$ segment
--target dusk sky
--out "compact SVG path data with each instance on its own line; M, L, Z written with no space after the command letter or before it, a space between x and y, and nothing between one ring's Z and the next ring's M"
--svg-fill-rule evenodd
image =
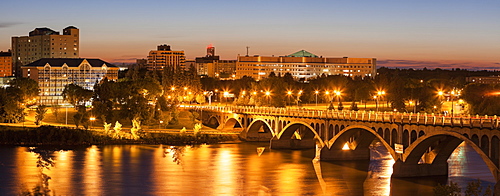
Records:
M216 52L223 59L236 59L238 54L245 55L249 45L249 55L287 55L303 49L320 56L329 57L374 57L378 59L378 66L396 67L435 68L496 69L500 68L500 1L496 0L469 1L465 0L445 1L426 0L412 1L324 1L264 0L242 1L233 0L133 1L104 0L66 1L49 0L45 1L23 0L25 1L3 1L0 10L0 50L6 51L11 47L11 36L24 36L37 27L47 27L62 33L62 29L71 25L80 29L80 57L85 58L100 58L109 62L135 62L135 59L147 57L149 51L155 49L158 44L170 44L174 50L184 50L188 59L206 55L206 45L213 44L216 48Z

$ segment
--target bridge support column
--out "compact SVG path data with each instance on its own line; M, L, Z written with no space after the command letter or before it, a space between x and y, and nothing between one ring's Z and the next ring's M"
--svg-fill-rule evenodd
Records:
M414 164L404 163L403 161L399 160L394 163L393 168L393 172L392 177L412 177L435 176L439 176L448 175L448 162L429 164Z
M321 158L319 159L325 161L332 160L369 160L370 158L370 149L368 148L361 148L353 150L329 149L325 147L318 151L321 154L315 156Z
M286 140L284 139L281 140L274 138L270 141L270 148L273 149L311 149L315 148L316 144L316 141L313 139L301 139L303 140L293 139Z

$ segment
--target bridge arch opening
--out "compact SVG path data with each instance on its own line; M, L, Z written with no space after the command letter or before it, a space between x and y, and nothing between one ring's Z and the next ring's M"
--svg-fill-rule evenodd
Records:
M383 136L378 133L383 132L382 128L377 131L368 127L360 125L352 125L342 130L330 140L326 143L328 144L327 148L323 148L320 155L320 159L325 160L370 160L370 147L375 143L380 142L381 145L385 147L394 159L398 158L397 157L395 152L388 142L386 142ZM349 147L345 150L344 146ZM390 133L386 134L390 137Z
M232 131L236 129L237 130L243 131L242 130L242 122L239 121L241 120L234 118L228 118L224 124L223 130L224 128L224 130L228 130Z
M211 116L208 121L206 121L205 125L211 128L214 128L215 129L220 126L219 118L216 116Z
M420 176L443 175L447 175L448 171L448 165L447 161L458 146L465 142L469 146L479 155L490 171L495 179L498 180L498 155L493 156L489 156L488 148L477 145L474 141L459 133L447 131L438 131L434 133L429 133L419 138L407 148L406 148L401 160L399 160L395 163L393 177L413 177ZM496 138L495 145L491 145L492 151L498 152L498 138ZM489 143L486 137L485 139L485 143Z
M324 146L323 142L320 135L315 128L316 124L319 130L321 125L312 123L308 124L301 122L292 122L283 128L283 130L279 133L271 140L271 148L277 148L300 149L304 149L315 148L317 144L320 146Z
M269 141L273 138L275 134L274 131L271 126L266 120L262 119L254 119L250 124L246 130L247 131L242 132L242 138L246 140L247 141Z
M406 128L403 132L403 139L402 137L403 142L402 140L403 146L404 148L408 147L410 143L409 142L409 138L410 140L409 136L409 132Z

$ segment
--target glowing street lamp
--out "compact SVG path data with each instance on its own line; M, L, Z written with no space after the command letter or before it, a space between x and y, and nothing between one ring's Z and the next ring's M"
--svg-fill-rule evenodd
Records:
M96 119L96 118L92 116L88 119L92 122L91 123L90 129L92 130L93 125L93 121L97 120Z
M265 95L267 98L268 106L269 104L269 98L271 94L270 91L266 91L265 94Z
M292 96L293 92L289 90L287 92L288 102L290 102L290 97Z
M316 107L318 104L318 97L319 91L317 90L315 91L316 103Z
M224 91L223 94L223 95L225 99L226 104L227 106L227 100L229 96L229 92L228 91Z
M299 90L299 92L297 94L297 100L296 98L297 104L297 108L299 108L300 95L301 96L303 92L303 90Z

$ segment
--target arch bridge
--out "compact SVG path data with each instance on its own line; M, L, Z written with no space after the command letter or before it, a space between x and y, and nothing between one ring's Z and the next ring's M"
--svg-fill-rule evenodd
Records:
M370 160L370 145L375 142L380 142L390 153L395 161L393 168L393 177L412 177L442 175L448 175L448 167L447 160L455 149L463 142L472 147L482 158L497 181L494 192L499 193L500 181L499 169L500 157L500 142L499 119L495 116L443 116L431 114L390 112L319 110L315 110L300 108L273 108L230 106L223 107L207 106L194 106L189 109L201 111L201 120L205 123L213 126L220 130L241 130L240 138L247 141L269 141L271 149L293 149L316 148L316 159L323 160Z

